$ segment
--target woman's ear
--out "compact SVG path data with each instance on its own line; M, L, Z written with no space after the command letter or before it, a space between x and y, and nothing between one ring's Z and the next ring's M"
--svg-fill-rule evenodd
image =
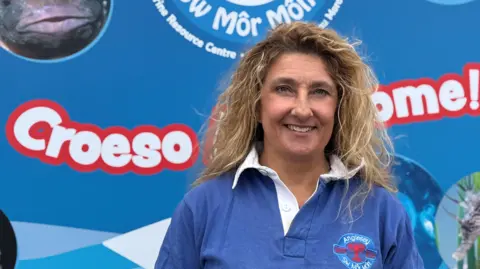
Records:
M256 113L256 118L258 122L259 123L261 124L262 123L261 110L261 103L259 100L256 105L255 111Z

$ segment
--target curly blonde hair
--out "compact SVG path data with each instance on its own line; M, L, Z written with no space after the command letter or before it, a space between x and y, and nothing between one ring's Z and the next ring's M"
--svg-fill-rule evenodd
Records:
M194 183L195 185L237 168L245 158L256 141L262 140L263 130L258 121L260 90L271 65L283 53L305 53L320 56L327 66L327 70L336 84L339 94L339 98L333 134L325 150L327 154L336 154L349 167L356 167L364 160L364 166L360 171L367 195L375 183L391 192L398 191L392 182L390 173L393 151L393 146L384 126L377 116L377 110L371 98L372 93L378 89L378 81L370 67L364 62L354 48L361 42L350 43L348 39L342 37L333 30L320 28L317 24L303 22L294 22L280 25L269 31L267 37L249 50L241 60L238 67L233 74L228 88L219 96L215 111L212 115L215 125L208 131L217 133L209 152L209 159L204 171Z

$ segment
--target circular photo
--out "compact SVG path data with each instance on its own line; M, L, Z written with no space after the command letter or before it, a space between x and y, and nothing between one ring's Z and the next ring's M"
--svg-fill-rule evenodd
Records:
M456 268L460 269L469 268L480 268L480 250L478 244L480 232L480 172L477 172L461 179L447 191L441 202L440 207L436 214L437 232L437 238L436 242L439 252L445 263L450 268Z
M0 46L6 50L18 56L29 59L45 61L60 60L74 55L84 50L93 44L100 36L106 26L111 13L112 0L1 0L0 5Z
M435 217L439 205L443 196L443 192L431 174L424 168L412 160L398 154L395 158L395 164L392 171L396 180L399 191L398 197L406 209L410 218L417 246L424 262L430 268L438 268L442 263L442 259L436 248Z

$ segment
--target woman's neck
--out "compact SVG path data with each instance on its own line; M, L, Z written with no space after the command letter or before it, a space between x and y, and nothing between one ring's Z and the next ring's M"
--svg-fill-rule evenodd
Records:
M284 183L296 197L300 207L306 199L311 196L315 190L318 183L319 176L329 172L329 164L325 154L319 154L315 157L303 158L300 160L294 157L290 158L281 157L285 154L280 154L266 150L264 150L259 157L260 164L273 169Z

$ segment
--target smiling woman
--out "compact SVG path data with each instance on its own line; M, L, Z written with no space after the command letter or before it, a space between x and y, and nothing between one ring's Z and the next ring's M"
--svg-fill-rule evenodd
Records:
M423 261L417 250L408 214L398 199L392 195L396 190L389 170L393 151L389 150L391 142L378 117L371 95L378 86L377 80L370 68L357 53L354 46L332 30L323 29L312 23L294 22L281 25L270 31L266 38L245 53L233 75L230 84L220 96L216 106L221 117L215 114L216 130L205 170L175 210L156 262L155 269L187 268L191 269L222 268L341 268L386 269L424 269Z
M21 56L33 59L49 60L66 57L74 54L85 48L96 38L103 28L110 12L110 0L33 0L15 1L0 1L0 44L4 49Z

